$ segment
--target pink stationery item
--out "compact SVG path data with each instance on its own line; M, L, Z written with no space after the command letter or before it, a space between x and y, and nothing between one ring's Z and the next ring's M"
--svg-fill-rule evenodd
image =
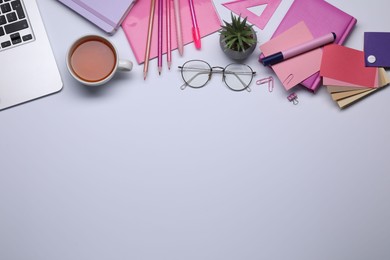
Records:
M256 26L261 29L264 29L268 22L269 21L281 2L281 0L238 0L230 2L224 3L222 5L230 10L236 14L247 18L248 21ZM259 16L247 9L255 6L266 5L265 9L263 11Z
M201 48L200 32L198 24L194 5L193 0L188 0L190 9L192 24L192 32L193 38L195 45L196 48L199 49Z
M322 50L318 48L295 57L294 57L272 66L273 69L287 91L301 82L319 71L321 62ZM314 39L304 22L300 22L283 33L260 46L260 49L265 56L273 54L281 50L287 49Z
M166 32L167 38L166 36L167 48L167 61L168 69L170 69L171 63L171 0L166 0Z
M148 18L147 28L146 45L144 49L145 54L144 57L145 62L143 71L144 79L145 81L148 71L150 54L152 39L153 29L154 21L155 5L155 1L157 0L151 0L151 4L149 6L149 10L150 10Z
M331 32L322 36L308 41L298 45L285 50L281 50L280 52L275 53L263 58L260 60L263 64L264 66L268 66L273 65L286 60L288 59L312 50L323 46L324 45L334 42L336 38L336 37L335 33Z
M326 77L323 77L323 84L326 86L338 86L356 88L360 88L367 89L367 87L366 87L348 82L338 80ZM377 69L376 76L374 86L375 84L375 88L378 87L380 87L379 83L380 83L378 78L379 74L379 69Z
M158 44L157 48L158 62L158 73L161 74L162 68L162 61L163 39L163 0L158 0L158 40L157 38Z
M321 64L320 75L325 78L328 78L343 82L349 83L358 86L374 88L378 86L378 69L373 67L365 67L365 62L364 53L365 52L334 44L324 46L322 60Z
M384 68L378 68L378 73L377 82L378 88L373 88L358 86L352 86L354 87L343 85L343 82L337 82L337 79L332 81L337 85L333 86L327 86L327 89L330 94L332 98L337 104L340 108L344 108L364 98L389 84L390 80ZM328 78L324 78L324 82L325 80ZM350 85L352 83L346 83Z
M294 1L271 38L276 37L299 22L304 21L315 39L316 38L330 32L334 32L337 36L335 42L337 44L343 44L349 34L355 25L357 21L354 17L342 11L336 7L323 0L294 0ZM318 72L301 82L301 84L310 90L315 92L321 84L321 78Z
M122 24L123 29L133 51L135 58L139 64L145 61L143 55L145 51L146 36L145 31L147 30L148 20L148 12L150 5L150 0L138 0ZM196 9L197 20L198 24L201 29L200 36L203 37L219 30L221 25L221 21L214 7L212 0L197 0L193 2ZM192 28L192 24L189 5L188 1L180 1L180 4L182 28L183 44L187 44L193 42L193 38L191 28ZM150 58L155 58L157 55L157 41L156 37L152 37L152 45ZM176 37L172 37L171 45L172 49L176 49L178 46ZM175 23L171 23L171 28L174 32L176 29ZM166 41L163 42L163 50L166 50ZM164 19L164 27L165 25L166 19Z
M297 105L299 103L297 94L294 92L290 94L287 96L288 101L294 103L292 104Z
M174 10L175 17L176 33L178 49L180 56L184 55L183 54L183 42L182 33L181 20L180 7L179 0L173 0Z
M268 76L270 77L263 78L256 81L257 86L258 85L267 84L268 86L268 90L269 92L273 92L274 86L274 80L272 76Z

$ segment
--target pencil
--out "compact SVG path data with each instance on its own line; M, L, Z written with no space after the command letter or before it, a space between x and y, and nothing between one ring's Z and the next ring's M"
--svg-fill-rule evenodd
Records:
M160 76L162 69L162 49L163 31L163 0L158 0L158 48L157 52L158 54L157 60L158 58L158 70Z
M179 0L173 0L174 2L175 19L176 29L177 42L178 46L179 53L182 57L183 53L183 48L182 29L181 22L180 11Z
M171 0L167 0L166 11L166 27L167 31L166 36L167 34L167 61L168 69L170 69L171 63Z
M153 28L154 15L155 9L155 0L151 0L150 10L149 17L148 29L147 36L146 48L145 52L144 65L144 71L143 69L144 76L144 80L145 80L147 75L149 62L150 54L151 41Z

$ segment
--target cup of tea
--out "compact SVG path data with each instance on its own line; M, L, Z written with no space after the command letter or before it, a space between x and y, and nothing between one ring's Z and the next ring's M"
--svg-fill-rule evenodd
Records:
M67 67L70 73L76 80L85 85L90 86L96 86L104 84L110 80L118 70L127 71L131 71L133 66L131 61L119 59L117 50L113 44L107 39L101 36L95 35L88 35L80 38L73 43L69 49L66 58Z

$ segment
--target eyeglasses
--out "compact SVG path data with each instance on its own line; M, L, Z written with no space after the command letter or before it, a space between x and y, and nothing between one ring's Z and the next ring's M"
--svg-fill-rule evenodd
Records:
M181 66L177 67L180 69L182 77L185 83L180 87L183 91L187 86L194 88L200 88L206 85L211 78L212 73L222 73L222 78L228 88L234 91L240 91L247 90L249 93L251 90L249 86L253 79L253 76L257 73L252 70L252 68L245 64L232 63L223 68L219 66L212 67L206 62L202 60L191 60L186 62Z

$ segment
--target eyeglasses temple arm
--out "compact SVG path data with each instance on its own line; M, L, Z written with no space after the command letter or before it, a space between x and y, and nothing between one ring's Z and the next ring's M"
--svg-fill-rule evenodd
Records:
M210 76L210 70L203 70L205 71L200 71L195 74L188 80L184 80L184 83L180 86L180 89L184 90L195 78L202 74L209 74L209 78ZM179 67L181 70L182 75L183 73L183 67ZM191 68L194 69L198 69L196 68ZM182 78L184 79L184 77Z

